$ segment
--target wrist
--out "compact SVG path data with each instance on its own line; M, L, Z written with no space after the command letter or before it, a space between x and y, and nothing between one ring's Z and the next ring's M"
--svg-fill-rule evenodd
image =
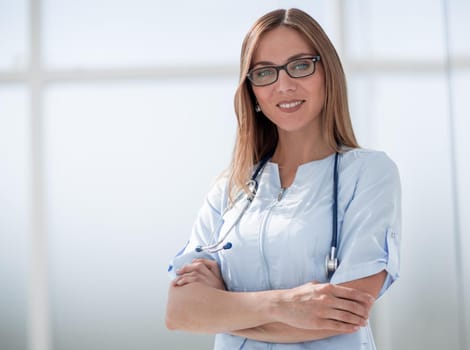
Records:
M266 308L267 314L269 318L269 323L282 322L281 309L282 302L285 298L285 290L273 290L269 292L269 296L265 299L267 303Z

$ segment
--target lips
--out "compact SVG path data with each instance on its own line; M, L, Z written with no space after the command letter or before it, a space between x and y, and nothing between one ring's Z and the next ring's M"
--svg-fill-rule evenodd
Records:
M291 101L281 102L277 104L278 107L284 110L290 110L294 109L298 107L306 101L304 100L293 100L295 101Z

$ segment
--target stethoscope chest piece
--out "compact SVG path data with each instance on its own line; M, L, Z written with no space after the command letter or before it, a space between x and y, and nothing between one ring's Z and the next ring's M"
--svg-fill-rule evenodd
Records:
M336 256L336 251L335 247L331 247L330 253L326 256L325 262L326 272L326 276L329 280L338 267L339 262L337 257Z

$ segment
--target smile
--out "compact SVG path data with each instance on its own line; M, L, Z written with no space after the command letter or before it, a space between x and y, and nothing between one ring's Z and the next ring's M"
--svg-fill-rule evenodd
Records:
M299 101L286 102L282 102L277 105L279 107L283 109L291 109L299 106L306 101L302 100L297 100Z

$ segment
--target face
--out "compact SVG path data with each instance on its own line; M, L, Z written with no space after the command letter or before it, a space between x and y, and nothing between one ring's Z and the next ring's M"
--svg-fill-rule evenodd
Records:
M300 78L291 78L285 70L280 70L278 79L275 83L265 86L252 86L256 98L264 114L277 126L280 136L283 132L314 131L320 131L320 115L323 108L325 98L324 73L321 65L318 61L315 65L315 74ZM261 38L253 57L251 69L272 65L283 65L295 58L304 57L311 57L317 55L307 40L295 30L284 26L280 26L264 34Z

